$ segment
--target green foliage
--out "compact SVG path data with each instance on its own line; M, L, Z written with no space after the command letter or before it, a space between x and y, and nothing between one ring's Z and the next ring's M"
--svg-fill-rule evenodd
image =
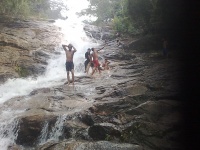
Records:
M146 28L148 26L151 16L152 10L153 12L153 7L151 2L149 1L151 0L128 0L128 13L130 17L135 24L139 28Z
M29 1L27 0L14 0L16 1L10 0L1 0L0 5L0 14L1 14L9 16L15 16L13 17L20 16L26 16L30 11L29 5Z
M91 4L89 8L83 11L82 14L88 14L93 15L98 17L96 24L107 22L112 20L113 26L116 32L128 33L133 35L137 34L146 33L157 33L164 34L163 32L167 31L167 32L174 28L175 25L179 23L177 21L181 16L181 11L182 1L178 0L174 1L173 0L169 1L165 0L100 0L88 0Z
M17 65L15 67L15 71L17 72L20 77L27 77L28 75L28 71L25 67Z
M110 141L114 139L113 138L111 135L107 134L106 135L105 141L106 139L106 141Z
M133 35L138 34L142 31L137 28L136 29L136 24L135 22L131 20L129 13L128 6L128 0L101 0L103 1L95 0L89 0L91 4L89 8L83 11L82 14L91 14L98 17L98 18L95 23L96 24L98 25L102 23L103 22L107 22L111 20L112 20L112 24L114 29L118 32L124 33L128 33Z
M54 19L57 18L61 18L61 16L60 11L63 9L67 9L66 5L65 7L61 2L54 2L50 0L1 0L0 3L0 15L5 16L9 16L19 18L35 17L40 18L50 18ZM50 9L53 8L55 9Z

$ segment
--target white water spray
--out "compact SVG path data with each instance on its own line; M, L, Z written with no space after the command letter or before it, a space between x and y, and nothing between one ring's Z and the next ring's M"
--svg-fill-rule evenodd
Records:
M86 35L83 29L83 25L85 25L81 22L86 18L78 18L76 15L77 9L82 9L87 6L86 0L85 0L69 0L65 2L69 5L69 11L67 12L68 18L67 20L57 20L55 24L55 25L60 27L62 28L62 32L65 36L64 35L63 43L61 43L59 47L55 48L60 52L60 55L52 55L48 62L48 65L45 74L35 79L31 78L22 79L9 79L5 84L1 85L0 86L0 103L3 103L8 100L14 97L20 96L27 95L32 91L35 89L55 86L63 84L63 79L66 79L65 62L66 61L64 49L63 51L61 44L66 44L71 43L76 47L77 51L74 56L75 72L75 76L82 74L84 69L84 53L86 52L87 48L92 47L98 46L98 43L92 43L91 41ZM82 2L80 3L84 5L77 5L77 1Z
M2 150L6 150L8 146L14 144L17 136L18 134L17 124L18 126L18 120L14 118L10 119L9 121L5 121L5 122L1 120L0 125L0 149Z

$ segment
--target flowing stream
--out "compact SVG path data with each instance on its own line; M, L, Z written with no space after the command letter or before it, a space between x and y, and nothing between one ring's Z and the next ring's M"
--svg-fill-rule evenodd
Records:
M80 11L88 6L88 0L68 0L64 2L66 2L69 9L65 14L69 17L65 20L56 20L55 25L61 27L62 31L61 31L64 35L63 41L56 49L60 54L52 54L50 59L49 59L47 68L45 74L36 78L37 79L30 78L22 79L10 79L4 84L0 86L0 107L3 108L0 112L0 144L1 150L6 150L8 146L14 144L16 138L18 134L17 126L19 120L17 119L20 115L20 113L26 110L10 110L9 107L4 106L4 102L8 101L12 98L19 96L29 95L28 94L35 89L55 86L63 84L63 80L67 80L66 78L65 63L66 59L65 53L61 45L66 44L72 43L76 47L77 51L74 56L75 70L75 76L83 75L84 69L84 54L89 47L93 47L98 46L98 43L92 43L91 39L87 37L83 29L83 24L82 20L86 18L81 18L77 17L76 12ZM48 122L45 123L38 143L43 143L49 140L58 140L59 137L62 131L62 120L67 116L59 116L54 128L47 136ZM81 1L81 5L77 4Z

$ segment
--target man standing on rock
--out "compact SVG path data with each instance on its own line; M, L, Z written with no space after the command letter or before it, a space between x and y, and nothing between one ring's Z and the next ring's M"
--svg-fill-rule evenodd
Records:
M69 72L71 72L72 76L72 83L74 86L74 67L73 58L74 54L77 50L76 49L72 44L66 45L63 44L62 46L65 51L66 55L66 68L67 74L68 84L69 86L70 82ZM73 48L74 50L71 49Z
M97 50L93 48L91 50L93 51L92 55L94 67L91 75L92 76L97 68L99 71L99 75L101 72L99 68L100 66L98 58L98 52L104 48L105 46Z

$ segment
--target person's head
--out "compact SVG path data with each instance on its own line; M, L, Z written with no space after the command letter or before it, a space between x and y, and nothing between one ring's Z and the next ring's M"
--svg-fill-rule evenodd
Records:
M91 48L92 51L94 51L94 48Z
M105 63L106 62L109 60L105 59Z
M68 46L70 52L72 49L72 44L70 44Z
M87 52L90 52L92 50L89 48L88 47Z

